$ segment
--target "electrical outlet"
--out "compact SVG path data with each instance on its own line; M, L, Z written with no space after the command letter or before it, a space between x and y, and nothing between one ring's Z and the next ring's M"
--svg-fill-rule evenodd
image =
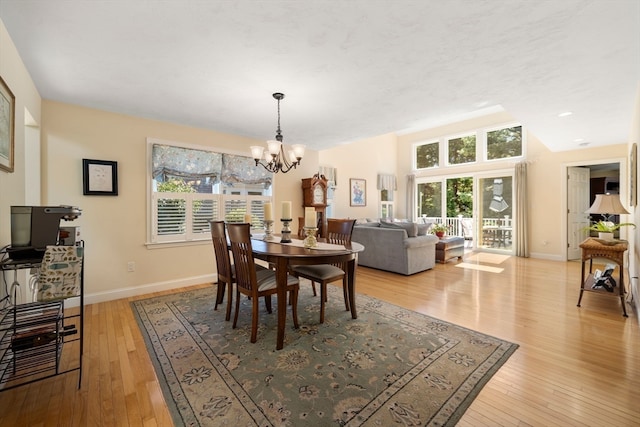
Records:
M135 270L135 262L131 261L130 260L127 264L127 271L130 272L134 272Z

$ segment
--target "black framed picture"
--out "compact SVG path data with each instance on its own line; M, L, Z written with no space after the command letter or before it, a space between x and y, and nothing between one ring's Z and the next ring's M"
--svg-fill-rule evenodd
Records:
M117 162L113 161L108 161L87 159L83 159L83 195L99 195L118 196L117 168Z

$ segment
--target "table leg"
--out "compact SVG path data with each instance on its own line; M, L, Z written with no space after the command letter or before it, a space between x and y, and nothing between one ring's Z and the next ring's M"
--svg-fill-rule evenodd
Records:
M277 342L276 349L280 351L283 347L285 331L286 319L287 295L286 289L288 265L288 259L284 257L278 257L276 264L277 294L278 317L277 334Z
M355 258L347 263L347 269L348 281L347 279L348 290L349 304L352 316L353 319L357 319L357 315L355 299L355 281L356 265L357 263Z
M628 315L626 311L625 300L625 293L624 274L624 270L621 264L619 267L620 269L619 282L619 294L622 307L623 311L623 315L624 317L628 317Z

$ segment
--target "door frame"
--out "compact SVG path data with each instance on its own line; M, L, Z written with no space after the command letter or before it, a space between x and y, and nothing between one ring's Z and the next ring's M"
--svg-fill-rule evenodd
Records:
M562 235L561 248L563 248L561 258L564 261L568 261L568 169L570 167L590 166L613 163L618 163L619 167L619 173L620 191L619 189L620 200L623 206L629 206L629 181L627 169L627 159L623 157L612 158L596 160L588 160L562 163L562 172L564 179L562 179L561 210L565 213L562 217ZM627 231L624 226L620 228L621 238L625 238Z

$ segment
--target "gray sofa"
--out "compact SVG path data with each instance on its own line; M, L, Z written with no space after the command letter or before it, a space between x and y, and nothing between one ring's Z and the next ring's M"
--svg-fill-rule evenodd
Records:
M374 223L355 224L352 235L352 241L360 243L366 248L358 254L358 265L409 275L433 268L435 264L435 246L439 239L433 234L423 234L427 229L423 227L416 233L418 225L409 223L387 224Z

